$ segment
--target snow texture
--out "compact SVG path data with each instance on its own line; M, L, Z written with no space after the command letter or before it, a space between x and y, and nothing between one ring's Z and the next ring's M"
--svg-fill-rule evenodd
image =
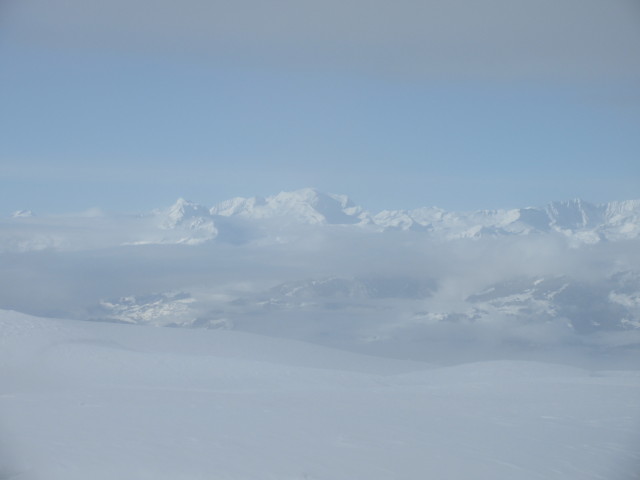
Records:
M503 480L636 479L640 464L640 371L590 370L548 363L509 361L486 362L436 368L429 364L363 356L293 341L234 332L181 330L45 319L4 311L0 313L0 423L2 430L0 469L4 478L61 480L108 479L154 480L197 479L313 479L322 480L438 478Z

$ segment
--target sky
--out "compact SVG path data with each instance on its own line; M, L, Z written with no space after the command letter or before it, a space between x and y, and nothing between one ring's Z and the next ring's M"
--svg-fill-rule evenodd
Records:
M581 198L594 202L640 198L640 5L633 0L447 0L235 1L169 0L3 0L0 11L0 216L23 208L44 214L80 211L98 207L108 211L133 212L168 206L181 196L209 206L233 196L268 195L310 186L326 192L349 194L355 202L371 210L433 206L454 210L545 205L548 201Z

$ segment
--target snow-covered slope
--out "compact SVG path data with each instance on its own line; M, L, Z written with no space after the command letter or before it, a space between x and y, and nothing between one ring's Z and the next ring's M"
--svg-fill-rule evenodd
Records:
M637 434L640 423L640 376L638 371L583 370L565 365L510 361L473 363L440 369L420 363L356 355L292 341L232 332L164 329L37 318L0 310L0 478L27 480L186 480L209 479L240 480L264 479L283 480L413 480L419 478L497 480L537 480L636 479L640 463Z
M599 330L620 330L640 328L640 274L628 271L618 273L600 281L583 281L565 276L545 278L520 278L493 285L485 290L469 297L468 301L474 305L473 315L477 317L498 313L520 319L527 318L531 321L546 322L563 321L579 332L587 332Z
M111 300L102 300L96 308L92 309L89 320L143 325L164 326L191 326L197 322L197 314L192 307L195 299L185 293L165 293L161 294L152 294L138 297L134 296L123 297Z

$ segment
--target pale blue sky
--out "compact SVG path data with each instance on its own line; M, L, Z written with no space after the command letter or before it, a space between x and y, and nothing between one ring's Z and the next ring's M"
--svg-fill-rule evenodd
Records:
M535 13L526 2L489 1L484 16L454 13L449 2L424 2L417 14L415 2L374 2L381 12L364 18L361 0L338 3L325 2L321 10L306 11L294 2L273 2L274 9L256 13L256 0L241 2L252 15L245 15L237 3L188 0L177 10L167 2L117 2L108 8L98 2L25 0L24 6L7 7L0 28L0 105L0 213L26 208L42 213L58 213L98 207L114 211L143 211L168 205L181 196L209 205L233 196L265 195L308 186L348 195L370 210L436 205L451 210L524 206L577 197L596 202L640 197L640 14L629 1L609 2L606 17L598 0L568 1L561 9L543 0ZM456 0L457 7L471 6L470 0Z

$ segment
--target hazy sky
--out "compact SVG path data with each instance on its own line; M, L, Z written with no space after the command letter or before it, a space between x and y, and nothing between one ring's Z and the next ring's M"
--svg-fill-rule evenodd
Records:
M81 210L97 206L110 210L142 211L171 204L179 195L209 205L232 196L266 195L307 186L348 195L370 210L437 205L451 210L539 205L551 200L579 197L596 202L640 197L640 5L634 0L401 0L281 1L249 0L111 0L5 0L0 8L0 215L25 207L42 213Z

